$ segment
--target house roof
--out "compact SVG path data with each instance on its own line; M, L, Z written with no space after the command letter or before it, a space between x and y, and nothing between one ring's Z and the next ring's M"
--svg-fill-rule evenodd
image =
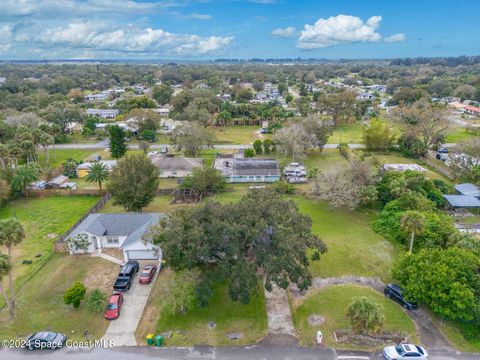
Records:
M97 162L100 163L107 167L107 168L110 172L117 164L117 160L101 160ZM89 170L90 168L95 162L85 162L83 163L82 163L77 166L77 170Z
M465 184L460 184L454 185L454 187L460 194L465 195L472 196L476 196L474 197L480 196L480 188L477 186L473 184L469 183L463 183Z
M158 168L161 170L172 170L176 171L181 170L185 170L189 171L203 166L203 160L198 158L169 157L164 155L159 154L155 154L150 157L151 162Z
M280 176L280 169L277 161L273 159L249 158L218 158L215 162L215 168L219 169L224 176Z
M471 196L459 195L445 195L443 196L452 207L457 208L480 208L480 200L475 197Z
M119 214L97 213L95 214L90 214L85 220L80 223L70 235L72 237L84 232L98 236L127 236L127 239L123 242L122 247L124 247L141 239L142 237L150 227L158 223L161 218L166 216L164 214L158 213L127 213Z

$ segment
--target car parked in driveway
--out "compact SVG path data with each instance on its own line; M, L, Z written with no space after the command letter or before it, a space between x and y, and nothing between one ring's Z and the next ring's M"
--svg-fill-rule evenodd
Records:
M30 335L26 340L24 347L29 350L55 350L64 347L66 342L67 338L64 334L52 332L37 332Z
M410 310L414 310L418 308L418 306L416 303L407 301L404 297L403 294L403 290L399 285L395 284L389 284L385 286L384 293L387 297L397 302L405 308L405 309Z
M140 274L139 279L139 283L142 284L147 284L151 282L154 277L157 270L157 266L150 264L144 266L141 273Z
M388 360L416 359L421 360L428 360L428 354L426 350L422 347L417 345L411 344L399 344L395 346L388 346L384 348L383 354L385 359Z
M123 302L123 294L119 292L113 292L110 298L105 311L105 319L109 320L113 320L118 318L120 315L121 309Z

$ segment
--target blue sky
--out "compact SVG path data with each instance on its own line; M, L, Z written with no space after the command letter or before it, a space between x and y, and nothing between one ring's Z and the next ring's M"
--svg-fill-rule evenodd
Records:
M250 58L308 57L319 58L375 58L476 55L480 54L480 24L478 17L480 1L458 0L318 0L314 1L296 0L122 0L0 0L0 59L52 59L67 58L142 59L169 58L173 59Z

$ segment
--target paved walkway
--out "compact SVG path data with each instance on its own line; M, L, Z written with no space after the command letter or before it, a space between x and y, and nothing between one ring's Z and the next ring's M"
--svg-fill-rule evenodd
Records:
M119 318L115 320L112 320L102 340L112 340L114 346L136 346L137 344L134 334L148 300L149 296L154 284L154 280L149 284L138 284L138 274L134 277L131 289L128 292L124 293L124 301Z
M121 266L125 263L121 260L112 256L99 252L95 252L90 255L93 257L100 257L108 261L110 261Z
M415 324L420 336L420 339L423 345L427 347L427 349L444 350L452 350L450 345L435 325L428 313L423 309L421 308L414 311L405 311ZM317 290L321 290L329 286L344 284L355 284L369 287L383 294L383 290L386 285L378 278L374 278L348 275L350 276L323 278L314 278L310 289ZM298 299L304 297L306 294L301 292L293 285L290 290L294 298Z
M273 284L272 292L265 291L266 304L268 321L268 330L270 335L286 335L295 336L295 331L292 320L287 295L285 290Z

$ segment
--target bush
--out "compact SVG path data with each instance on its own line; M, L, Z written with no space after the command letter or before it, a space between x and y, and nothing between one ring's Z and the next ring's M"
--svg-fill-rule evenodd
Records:
M250 148L248 148L244 150L244 157L254 157L255 153L254 149Z
M263 144L262 140L256 139L253 144L253 149L254 149L256 154L262 154L263 152L263 148L262 144Z
M295 187L291 184L286 181L280 180L282 181L278 181L272 184L272 188L275 189L273 190L280 194L293 194L295 190Z
M80 302L84 299L86 291L86 290L85 286L81 283L79 282L75 282L64 294L64 303L68 305L70 304L74 306L74 308L78 308L80 306Z
M347 143L342 143L338 145L338 149L340 153L346 160L350 160L353 154Z
M144 140L152 142L154 142L158 139L157 138L155 130L145 129L141 134L141 138Z
M419 158L427 154L428 148L421 140L414 136L403 135L398 139L399 150L404 156L412 158Z
M383 306L374 301L373 299L365 297L356 298L348 307L346 315L354 332L358 334L373 333L377 333L382 330L384 321L384 315Z
M101 291L98 289L94 289L88 298L86 302L86 306L89 311L93 313L100 313L104 310L106 305L107 299L106 295Z
M76 167L81 163L71 158L68 158L63 165L63 175L68 177L71 178L77 178L77 176Z
M263 140L263 146L264 152L265 154L269 154L274 151L274 144L272 140L270 139L267 139Z

